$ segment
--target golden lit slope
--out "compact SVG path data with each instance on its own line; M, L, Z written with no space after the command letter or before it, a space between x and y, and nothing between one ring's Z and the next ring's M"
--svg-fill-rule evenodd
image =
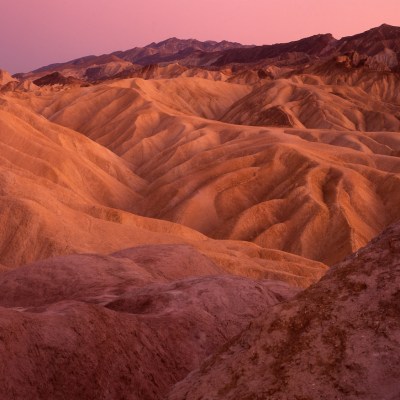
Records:
M295 76L290 79L280 79L269 82L238 101L222 118L223 121L237 124L263 126L283 126L301 128L373 131L400 131L400 106L398 99L392 98L392 102L387 101L389 94L378 90L372 85L367 85L363 82L359 82L354 85L340 84L327 85L323 83L321 78L314 76ZM400 88L400 80L397 84L397 92Z
M0 87L3 85L5 85L11 82L18 81L12 77L7 71L3 70L0 69Z
M263 247L277 249L332 264L363 245L389 223L400 217L400 212L395 205L400 200L400 162L399 158L400 140L397 133L370 133L329 130L262 128L236 125L207 120L199 116L214 116L228 106L227 98L245 96L247 86L195 79L172 79L168 81L146 81L134 79L90 88L73 89L37 97L22 95L13 100L28 104L55 122L73 127L107 147L128 162L134 172L146 182L139 191L142 198L134 211L149 217L169 220L185 225L215 238L251 241ZM274 100L286 102L288 88L298 87L288 81L275 81L271 85L282 85L282 92ZM336 108L342 98L329 93L339 101L331 106ZM221 93L211 102L212 97L219 89ZM318 114L310 112L310 118L318 118Z
M220 264L224 271L246 276L279 278L297 285L307 285L319 277L325 269L323 265L288 254L272 250L263 249L255 245L241 242L220 242L211 240L197 232L183 226L164 221L140 217L131 212L141 212L144 203L139 192L145 191L146 182L128 169L128 164L111 152L76 132L52 123L20 106L14 105L11 100L2 100L0 124L1 145L0 150L1 203L0 224L0 261L7 266L17 266L23 263L56 255L78 252L94 252L107 253L140 244L157 243L191 243Z

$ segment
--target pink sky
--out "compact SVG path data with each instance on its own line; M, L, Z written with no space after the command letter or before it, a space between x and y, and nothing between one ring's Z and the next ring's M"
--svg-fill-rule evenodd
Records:
M400 0L266 0L58 0L1 0L0 17L0 67L13 72L26 71L55 62L62 62L85 55L106 53L144 45L174 36L181 38L196 38L200 40L229 40L249 44L267 44L290 41L318 33L331 33L337 38L361 32L385 22L392 25L400 25Z

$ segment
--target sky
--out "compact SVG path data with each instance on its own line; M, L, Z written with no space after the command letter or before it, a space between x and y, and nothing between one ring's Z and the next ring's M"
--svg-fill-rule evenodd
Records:
M24 72L55 62L63 62L86 55L98 55L119 50L124 50L173 37L206 40L227 40L240 42L244 44L269 44L295 40L318 33L331 33L337 38L361 32L384 23L400 26L400 0L194 0L0 0L0 67L13 73Z

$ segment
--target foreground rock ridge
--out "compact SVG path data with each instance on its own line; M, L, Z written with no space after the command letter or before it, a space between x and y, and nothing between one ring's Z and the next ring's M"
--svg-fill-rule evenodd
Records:
M67 256L33 264L0 274L0 354L2 361L0 368L0 399L132 399L143 400L164 399L172 385L182 379L227 340L237 334L269 307L294 295L296 290L280 282L268 281L255 281L244 278L224 275L214 263L189 246L155 245L130 249L107 256L93 255Z
M201 400L221 399L296 400L339 399L394 400L400 398L399 353L400 151L400 28L385 24L359 34L340 39L324 33L289 43L248 47L237 43L173 39L103 56L90 56L12 76L0 69L0 400L48 399Z
M193 399L288 399L381 399L394 400L400 397L400 354L399 350L400 340L400 223L390 227L367 246L330 270L321 281L304 291L294 299L277 306L254 322L240 335L228 343L174 388L169 398L173 400Z

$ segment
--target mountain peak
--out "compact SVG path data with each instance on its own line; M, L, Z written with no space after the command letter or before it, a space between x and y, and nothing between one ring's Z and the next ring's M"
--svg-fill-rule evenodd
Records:
M367 37L371 39L376 38L378 34L379 35L378 37L382 39L390 39L394 37L400 37L400 27L391 25L384 23L376 27L370 29L361 33L343 38L344 39L354 38Z
M371 29L370 31L376 31L388 33L399 33L400 31L400 27L391 25L384 23L379 26Z
M351 36L343 37L339 42L338 50L342 53L348 51L357 51L365 54L369 56L373 56L389 48L399 55L400 51L400 27L389 25L385 23L384 24L361 33Z
M384 23L382 24L378 27L374 29L399 29L399 27L392 25Z
M16 80L7 71L0 69L0 86Z

